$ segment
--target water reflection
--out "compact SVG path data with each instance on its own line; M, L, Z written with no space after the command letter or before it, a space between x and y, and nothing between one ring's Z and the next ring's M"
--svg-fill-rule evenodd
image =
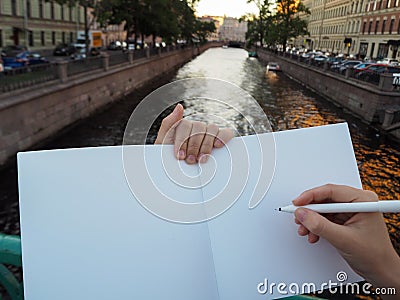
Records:
M198 76L206 76L226 80L234 83L250 93L259 103L268 117L274 131L310 127L342 122L348 122L359 167L360 174L364 189L374 190L378 195L380 199L400 199L400 174L398 145L389 141L375 130L347 113L318 96L306 90L300 85L294 82L281 73L265 73L265 69L259 61L248 59L245 51L238 49L211 49L181 69L175 79L192 78ZM385 217L394 245L400 254L400 222L399 215L389 213ZM252 128L243 123L241 117L233 112L226 112L226 118L233 121L242 135L253 134ZM207 107L203 104L197 104L185 103L189 114L198 111L210 113L219 107ZM246 108L246 103L236 100L235 106L239 111ZM263 121L261 116L253 114L253 122ZM209 121L205 117L203 121Z

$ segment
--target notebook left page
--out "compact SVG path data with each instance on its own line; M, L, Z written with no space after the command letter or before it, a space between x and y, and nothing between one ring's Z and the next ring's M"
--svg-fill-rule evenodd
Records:
M125 178L121 147L100 147L92 148L18 153L18 164L25 300L97 299L218 299L218 295L207 224L178 224L164 220L147 211L134 197ZM179 188L163 170L163 163L176 161L172 154L172 147L164 162L158 158L162 147L146 146L146 161L152 161L143 169L143 146L129 146L129 163L134 167L130 171L141 192L153 198L155 189L178 201L200 202L202 198L201 189ZM189 166L184 163L179 167L189 174L196 171L197 166ZM143 171L150 172L155 182L149 182Z

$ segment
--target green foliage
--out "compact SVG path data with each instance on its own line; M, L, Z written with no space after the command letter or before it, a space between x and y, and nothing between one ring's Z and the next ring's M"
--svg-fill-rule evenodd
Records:
M301 35L305 35L309 34L307 28L307 22L303 19L300 18L299 14L310 14L309 9L299 0L277 0L277 12L275 16L276 30L277 38L277 42L282 45L285 50L287 42L290 38L294 38Z
M275 5L273 5L267 0L249 0L247 1L256 3L259 10L259 16L247 16L248 22L248 30L246 36L246 38L248 45L252 45L257 42L262 45L267 44L268 46L277 45L282 45L285 49L288 40L303 35L309 34L307 28L307 21L300 17L301 14L309 14L310 12L300 0L276 0ZM271 8L272 6L276 7L272 12Z
M247 37L248 44L253 44L257 41L262 47L264 43L264 39L269 22L270 22L272 10L271 8L272 4L271 0L247 0L247 3L253 3L257 5L258 11L258 15L248 14L242 17L239 21L244 20L248 22L248 28Z
M195 1L183 0L103 0L99 2L98 21L104 26L111 24L120 24L125 21L125 28L128 37L134 33L136 38L140 35L150 35L163 37L165 41L170 42L180 39L184 39L190 41L196 29L196 20L194 14L194 8Z
M118 25L124 23L128 38L134 34L136 40L140 35L145 36L153 35L153 38L160 35L168 43L182 39L191 42L194 34L198 35L203 40L207 34L215 30L215 25L203 24L199 24L196 20L194 13L194 7L199 0L96 0L54 0L56 3L73 6L78 4L84 7L85 9L90 8L94 19L104 27L108 25ZM91 24L85 19L85 30L88 31Z
M196 21L196 34L198 37L201 43L203 43L207 41L207 36L212 33L215 32L216 28L214 22L204 22L197 20Z

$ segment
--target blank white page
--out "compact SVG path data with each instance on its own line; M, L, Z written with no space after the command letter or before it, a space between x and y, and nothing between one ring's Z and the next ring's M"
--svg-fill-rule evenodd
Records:
M21 223L25 299L29 300L150 299L199 299L218 299L217 289L208 233L207 224L183 225L164 221L145 210L136 200L129 189L123 172L121 147L100 147L96 148L61 150L19 153L18 158ZM184 199L201 199L201 190L171 189L171 183L163 175L161 161L154 158L149 166L149 172L159 174L157 183L174 196L180 195ZM144 179L142 169L137 169L137 180L151 197L152 188ZM141 146L130 146L129 150L132 157L142 161ZM159 157L161 147L149 147L149 156ZM182 168L189 173L197 169L182 162Z
M249 176L249 181L237 202L222 215L209 222L210 235L220 296L221 300L238 299L272 299L286 296L277 292L260 295L257 290L257 285L267 279L269 283L297 283L300 287L304 283L314 283L317 287L330 280L338 283L336 276L339 271L345 271L348 276L347 283L361 280L348 266L333 247L323 240L313 245L309 244L306 238L298 236L293 214L275 211L274 209L288 204L304 190L328 183L343 184L361 188L361 184L347 124L338 124L325 126L278 132L274 133L276 148L276 169L272 183L266 195L258 207L250 210L248 204L257 178L254 173ZM263 148L264 164L271 164L266 157L271 150L269 133L259 136ZM203 187L204 198L210 198L220 190L214 183ZM260 157L250 152L251 170L256 170L261 164ZM217 168L216 178L220 181L229 176L229 168ZM258 142L256 136L243 137L246 145L254 145ZM215 159L220 162L227 154L228 150L215 152ZM237 159L234 164L243 165L243 174L247 171L245 159ZM234 140L227 146L235 148L238 141ZM284 291L289 292L288 286Z

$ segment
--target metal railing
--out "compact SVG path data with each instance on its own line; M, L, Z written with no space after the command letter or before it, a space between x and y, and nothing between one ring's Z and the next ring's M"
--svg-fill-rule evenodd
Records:
M53 80L57 78L56 67L54 64L47 63L49 64L44 64L28 66L19 68L15 68L10 70L6 70L0 74L0 92L6 92L15 90L45 82Z
M103 67L102 60L102 56L97 56L99 57L90 57L86 59L75 60L73 61L69 61L67 65L67 76L69 77L78 74L87 72L91 72L97 70L101 70Z
M121 53L114 54L109 56L109 66L113 66L129 62L129 53L127 52L119 52Z

